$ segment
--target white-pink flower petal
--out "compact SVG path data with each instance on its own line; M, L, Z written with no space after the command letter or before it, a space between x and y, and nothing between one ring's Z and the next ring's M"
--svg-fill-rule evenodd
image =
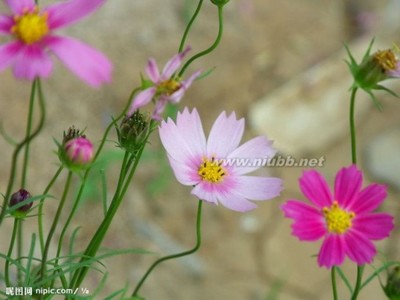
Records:
M208 138L207 151L208 156L215 156L218 158L226 158L231 152L237 148L243 135L244 129L244 119L237 120L235 113L233 113L227 117L225 112L222 112L214 123L211 130Z
M153 83L156 84L159 82L160 78L160 73L158 67L154 58L150 58L146 66L145 71L148 76Z
M5 0L6 3L8 7L9 7L13 14L17 15L21 15L26 10L33 10L36 5L34 0Z
M0 34L7 35L8 35L11 33L11 29L14 24L14 21L12 17L3 15L0 15Z
M21 42L17 41L14 41L7 43L0 46L0 71L4 70L6 68L13 63L15 59L23 48L23 44Z
M23 47L16 57L15 60L13 69L15 77L24 79L33 80L38 77L47 78L51 73L53 64L48 54L43 51L40 47L33 45Z

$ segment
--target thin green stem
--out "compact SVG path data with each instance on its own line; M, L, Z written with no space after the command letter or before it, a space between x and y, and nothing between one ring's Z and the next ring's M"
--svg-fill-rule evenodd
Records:
M36 129L32 133L31 135L25 137L21 142L16 145L12 156L10 172L7 188L4 198L3 203L1 210L0 217L0 224L1 224L5 216L7 205L7 201L11 194L14 184L18 159L19 154L23 147L38 135L42 129L45 121L46 113L45 104L43 94L41 88L40 80L38 78L36 81L38 89L39 95L39 107L41 112L40 117L39 123Z
M333 299L335 300L339 299L337 297L337 292L336 275L336 268L334 265L331 270L331 280L333 296Z
M41 276L40 281L44 280L46 269L47 259L50 247L51 240L53 236L58 223L59 223L59 219L65 203L67 197L71 182L72 174L73 174L70 170L69 172L66 181L64 189L58 208L51 227L48 234L42 258L41 268L40 275Z
M191 63L197 59L213 51L219 44L221 40L223 33L223 5L218 5L218 18L219 24L218 33L216 38L213 44L208 48L207 49L200 52L191 57L184 65L180 71L178 75L179 77L183 77L182 76Z
M350 115L349 113L350 119L349 118L350 124L351 144L351 148L352 162L353 164L357 164L357 156L356 137L355 114L355 103L357 88L353 88L351 93L350 104Z
M357 276L356 283L353 294L351 298L351 300L356 300L361 289L362 277L364 269L364 265L358 265L357 268Z
M30 97L28 114L27 125L26 130L25 137L29 137L31 135L33 118L34 110L34 105L36 92L37 80L35 79L32 84L31 92ZM29 141L25 144L25 148L23 162L21 178L21 188L25 188L26 183L27 171L28 167L27 169L29 159L30 141Z
M202 209L202 205L203 201L199 199L198 206L197 214L196 229L196 235L197 237L195 246L191 249L187 251L171 255L166 256L159 259L153 263L141 279L133 292L132 297L138 296L139 291L142 286L147 278L150 274L155 268L157 266L161 263L167 260L179 258L185 256L192 254L198 250L200 248L201 244L201 227Z
M11 282L10 281L9 271L10 263L9 259L11 259L12 254L14 246L15 241L17 236L19 224L20 224L20 220L17 218L14 219L14 224L12 234L8 251L7 256L8 260L7 258L5 262L5 267L4 274L6 286L8 287L12 286Z
M43 255L44 248L45 244L44 240L43 223L43 212L44 198L42 198L39 203L38 208L38 226L39 238L41 250L41 254ZM43 193L43 195L47 195L47 194L57 179L64 167L60 166L51 180L45 189Z
M187 38L189 32L191 28L201 9L203 2L203 0L200 0L195 11L188 24L185 30L181 40L178 52L182 52Z

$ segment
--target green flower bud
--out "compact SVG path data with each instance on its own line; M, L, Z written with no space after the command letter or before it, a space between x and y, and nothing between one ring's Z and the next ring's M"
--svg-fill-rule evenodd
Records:
M123 119L121 123L119 128L117 128L118 139L119 141L119 146L129 152L134 152L138 150L145 141L149 131L149 119L142 114L137 109L132 115Z
M386 286L384 287L384 291L387 296L390 300L400 300L400 267L396 265L396 267L392 269L388 276Z
M225 5L230 1L228 0L211 0L212 3L218 6L221 5Z

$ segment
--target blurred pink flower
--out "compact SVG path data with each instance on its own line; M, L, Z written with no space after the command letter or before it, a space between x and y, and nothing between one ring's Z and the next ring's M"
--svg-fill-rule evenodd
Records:
M130 116L138 109L148 104L153 98L158 98L155 108L153 112L152 118L156 120L160 120L163 111L168 102L174 103L178 103L182 98L187 89L188 89L194 80L200 75L200 71L193 73L188 79L184 80L175 75L188 51L190 51L190 47L188 47L182 52L177 54L169 60L162 70L161 75L155 60L152 58L149 59L145 71L150 80L150 85L135 96L127 116Z
M191 193L200 199L216 204L220 203L226 207L233 210L243 212L254 209L257 205L247 200L265 200L273 198L279 195L282 189L282 179L276 178L250 176L244 175L259 168L251 166L242 166L238 164L223 164L224 160L241 158L251 160L262 157L273 157L276 151L272 147L272 142L265 137L259 136L239 146L244 130L244 119L237 120L234 112L227 117L226 112L221 113L213 125L207 141L203 130L201 121L196 108L191 112L186 108L182 113L178 113L176 123L170 119L162 121L159 132L162 143L167 152L170 163L176 177L180 183L194 187Z
M314 241L324 238L318 257L318 264L328 268L341 265L346 256L359 265L371 263L377 252L372 240L380 240L388 237L394 227L393 217L386 213L379 213L373 212L386 198L386 187L379 184L372 184L361 190L362 182L362 172L354 165L339 170L336 176L334 192L333 196L324 178L316 170L305 171L299 181L302 192L314 205L309 205L297 200L289 200L281 207L286 217L294 219L291 233L303 241Z
M110 62L103 54L81 42L72 38L55 35L53 31L76 22L98 8L106 0L70 0L54 4L40 10L33 0L5 0L13 15L0 15L0 35L7 35L12 36L14 40L0 46L0 72L12 64L15 77L32 80L38 77L46 78L51 74L53 63L50 58L50 52L54 53L67 67L81 79L91 86L97 87L106 82L110 82L112 66Z

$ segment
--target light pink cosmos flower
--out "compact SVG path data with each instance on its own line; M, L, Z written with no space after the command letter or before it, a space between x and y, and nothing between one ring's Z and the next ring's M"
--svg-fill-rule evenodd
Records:
M354 165L339 170L336 177L333 196L324 178L316 170L305 171L299 181L302 193L313 203L309 205L297 200L289 200L281 207L286 217L294 219L291 233L303 241L314 241L324 238L318 257L318 264L328 268L341 265L346 256L359 265L371 263L377 252L372 241L387 238L394 227L393 217L386 213L373 212L386 198L386 187L379 184L372 184L361 190L362 182L362 172Z
M73 0L65 1L51 5L40 10L33 0L4 0L11 11L11 15L0 15L0 35L10 35L14 40L0 46L0 72L12 64L15 77L32 80L38 77L47 78L51 73L53 64L49 53L54 53L67 67L81 79L91 86L98 87L103 83L111 81L111 74L112 66L110 62L103 54L81 42L72 38L55 35L53 31L76 22L98 8L106 0Z
M159 131L161 141L167 152L171 166L178 181L184 185L194 186L191 193L201 199L216 204L220 203L230 209L241 212L252 210L257 206L248 200L265 200L273 198L279 195L282 189L282 179L276 178L250 176L244 175L259 168L253 167L251 163L245 166L234 164L223 163L223 161L245 159L251 162L255 159L262 157L273 157L276 151L272 147L272 142L262 136L257 137L239 146L244 130L244 119L237 120L234 112L228 116L223 112L219 115L212 128L207 141L205 136L200 118L196 109L191 112L186 108L182 113L178 113L176 123L170 119L162 122Z
M148 104L153 99L157 99L156 105L153 113L152 118L156 120L160 120L163 111L168 102L174 103L178 103L182 98L187 89L188 89L194 80L200 75L200 71L195 72L187 80L182 80L175 74L182 62L188 51L190 51L190 47L188 47L182 52L177 54L168 61L160 74L160 72L154 58L149 58L145 71L151 82L151 86L138 93L136 97L134 98L128 114L129 117L138 109Z

